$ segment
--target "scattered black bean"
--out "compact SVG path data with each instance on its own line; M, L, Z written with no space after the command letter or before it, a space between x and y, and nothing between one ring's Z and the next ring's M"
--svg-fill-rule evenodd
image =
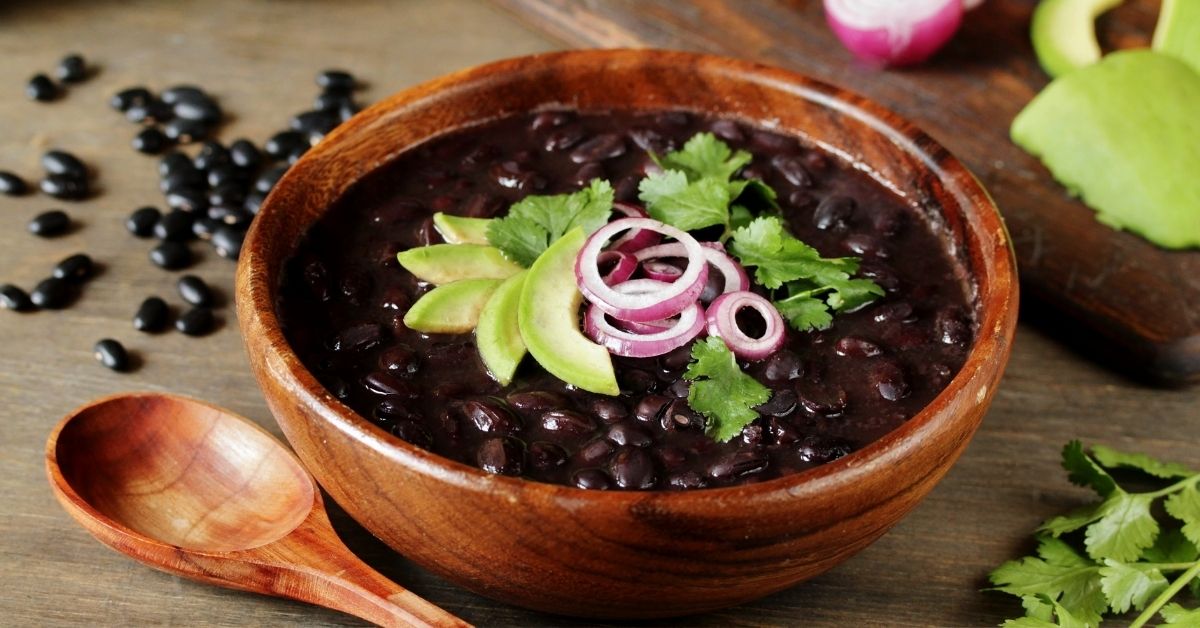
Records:
M149 125L165 123L173 118L173 113L170 106L157 99L151 99L143 103L131 106L124 112L127 120L133 123Z
M51 101L58 97L60 91L58 86L47 76L39 73L30 78L26 86L25 91L27 96L34 101L45 102Z
M262 162L262 154L254 143L246 139L239 139L231 143L229 147L230 154L233 164L246 170L253 170L258 168Z
M353 104L352 98L348 93L335 91L322 91L315 100L313 106L314 110L338 113L343 106Z
M178 167L168 174L162 176L159 182L160 189L164 194L183 189L190 189L198 191L206 186L206 177L204 173L192 166L189 159L186 167Z
M258 214L265 199L265 194L260 192L255 191L246 195L245 199L242 206L253 215L257 215Z
M161 177L165 178L183 171L193 171L194 167L190 159L185 153L176 150L168 153L159 160L158 168L158 172Z
M0 193L12 196L17 196L25 194L28 190L28 186L22 178L12 172L6 171L0 171Z
M171 106L174 116L180 119L194 120L209 124L216 124L222 118L222 112L218 104L208 96L187 96L178 98Z
M126 220L126 227L129 232L135 236L144 238L154 235L155 228L161 219L163 214L156 208L147 206L138 209L132 212Z
M163 241L184 242L193 238L192 225L194 217L191 213L176 209L162 216L155 225L153 232L155 237Z
M813 223L819 230L838 230L845 229L855 209L855 201L848 197L832 195L824 197L818 204L813 215Z
M208 196L207 192L201 189L190 187L179 188L168 190L165 198L167 205L173 209L186 212L200 213L206 211L209 205Z
M170 141L162 131L155 127L151 127L142 130L135 136L131 142L131 146L139 152L146 154L156 154L160 153L170 145Z
M30 233L42 237L53 237L65 233L71 224L71 220L68 214L61 210L50 210L41 213L34 217L28 224L28 229Z
M191 305L199 307L212 307L214 304L214 298L211 289L203 279L195 275L185 275L179 279L177 286L180 295L184 301Z
M32 310L34 306L29 294L19 287L12 284L4 284L0 286L0 307L19 312Z
M40 161L47 174L54 175L63 175L71 178L86 179L87 175L87 168L79 158L68 152L61 150L50 150L43 154Z
M195 218L192 224L192 231L195 237L204 240L211 240L215 231L221 224L205 216Z
M62 58L56 68L56 75L58 79L64 83L71 83L80 82L87 78L88 70L85 60L80 54L74 53Z
M218 254L226 259L237 260L239 256L245 236L245 232L227 225L220 225L213 233L211 241Z
M170 87L163 91L160 97L167 104L174 104L182 99L193 98L208 98L208 94L199 87L192 85L183 84Z
M255 190L263 194L269 193L277 182L287 172L287 166L275 166L263 172L255 182L254 186Z
M54 278L63 279L78 283L85 281L93 276L95 265L91 257L83 253L79 253L64 259L57 264L53 270L52 275Z
M182 144L187 144L204 139L208 135L211 130L210 125L198 120L192 120L180 118L176 118L168 121L163 125L163 132L170 140Z
M274 159L284 159L297 150L306 150L311 145L306 135L297 131L290 130L277 133L267 140L264 146L265 152Z
M209 207L207 214L208 218L221 224L230 226L236 229L243 230L248 227L253 218L251 213L240 207L219 206Z
M144 87L136 86L121 90L112 96L109 102L111 107L123 113L132 107L145 104L154 98L152 93Z
M104 366L115 371L125 371L129 369L130 365L130 360L126 349L119 341L109 338L98 341L94 346L94 354L96 359Z
M214 329L215 321L211 308L203 307L193 307L181 315L176 322L176 329L185 335L196 336L205 335Z
M206 172L213 168L226 166L232 164L232 161L229 149L215 140L209 140L204 142L196 156L193 160L193 165L198 169Z
M140 305L133 318L133 326L136 330L149 333L154 333L162 331L168 322L169 310L167 302L158 296L147 297Z
M151 262L163 269L174 270L185 268L192 263L192 253L186 244L173 241L166 241L151 249L149 255Z
M52 277L43 280L36 285L30 296L32 303L38 307L46 309L60 309L66 307L76 297L76 290L69 281Z
M316 84L323 89L327 91L345 93L353 91L356 88L357 82L354 76L350 73L346 71L337 69L327 69L316 75Z
M65 175L50 175L40 181L40 188L44 194L63 200L80 200L87 196L89 189L86 179L73 178Z
M524 444L512 437L498 437L488 439L482 442L477 450L476 459L477 464L482 470L495 474L518 476L523 472L524 464Z

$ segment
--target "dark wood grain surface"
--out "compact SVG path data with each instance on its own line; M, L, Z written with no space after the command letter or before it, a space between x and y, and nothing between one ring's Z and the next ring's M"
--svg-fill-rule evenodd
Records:
M105 106L112 91L141 81L157 88L186 80L208 86L236 118L221 133L226 140L245 135L260 142L313 99L312 74L329 65L348 66L372 82L365 96L376 99L407 85L460 67L559 46L481 2L427 0L262 3L217 2L123 2L1 3L0 15L0 167L34 176L39 154L50 145L71 148L96 167L100 196L67 206L81 227L61 240L40 241L23 232L31 215L58 204L43 196L0 198L0 280L32 285L60 258L84 249L106 267L71 310L21 315L0 311L0 593L0 626L234 625L259 626L362 625L351 617L287 601L217 589L150 570L98 544L56 504L43 470L44 442L58 418L90 399L111 392L146 389L183 393L224 405L279 434L253 381L228 305L219 332L200 340L171 333L150 337L135 333L128 322L138 301L154 292L174 301L175 273L162 272L146 263L147 243L130 239L121 223L131 209L160 201L152 161L127 148L134 129ZM979 592L988 569L1030 548L1028 534L1042 519L1087 500L1087 492L1067 484L1057 464L1060 445L1074 437L1200 465L1200 391L1150 389L1087 360L1060 340L1075 324L1062 314L1028 311L1018 333L1009 369L974 441L946 478L905 521L866 551L816 580L749 605L663 625L712 626L988 626L1021 611L1014 599ZM501 605L449 585L390 552L330 504L335 525L350 548L385 575L473 623L486 626L586 625ZM103 66L99 74L54 105L26 102L21 87L31 73L48 70L69 49L79 49ZM107 372L91 360L91 345L105 335L119 338L143 358L139 371L124 375ZM960 140L937 129L942 116L968 117L960 100L928 97L918 109L923 124L954 149ZM837 82L865 91L843 52L829 45L818 53ZM209 254L194 270L230 297L234 266ZM924 71L938 76L961 70L940 61ZM806 16L816 12L807 4L794 7Z
M1015 114L1048 82L1033 56L1027 28L1034 0L990 0L969 15L953 41L927 65L901 71L880 72L859 67L827 28L819 0L702 0L695 2L620 0L581 2L569 0L496 0L532 24L573 45L677 48L736 56L792 69L862 93L918 123L966 163L994 194L1012 233L1026 291L1055 306L1066 316L1086 323L1092 332L1078 341L1099 346L1098 355L1113 365L1154 380L1173 382L1200 380L1200 252L1170 252L1095 222L1092 210L1070 198L1038 162L1008 140L1008 127ZM1157 15L1157 0L1132 1L1100 21L1103 42L1109 47L1145 46Z

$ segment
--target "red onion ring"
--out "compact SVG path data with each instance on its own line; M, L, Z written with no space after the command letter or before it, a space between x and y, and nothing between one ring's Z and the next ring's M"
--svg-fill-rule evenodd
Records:
M665 354L688 343L704 330L705 324L703 309L696 301L687 307L676 319L670 327L646 334L633 333L616 328L607 320L605 312L595 302L589 307L585 317L584 326L585 334L614 354L627 357L651 357Z
M721 294L749 290L751 285L748 274L742 266L726 253L723 246L716 242L701 242L706 261L722 274L724 278L724 287ZM684 248L678 243L668 243L642 249L634 253L636 260L643 263L647 260L658 258L677 257L685 257Z
M785 342L785 325L777 309L764 297L749 291L739 291L720 295L710 304L706 312L707 331L709 336L719 336L737 357L749 360L761 360L778 351ZM765 322L765 331L761 338L753 338L744 333L737 324L736 315L740 310L749 307L760 313Z
M641 322L665 319L680 313L697 301L707 279L709 266L705 261L704 249L692 236L681 230L649 218L624 218L609 223L592 234L576 258L575 273L578 286L584 297L615 318L626 321ZM618 233L631 229L649 230L673 238L682 245L688 262L687 267L679 279L652 292L638 293L622 293L606 285L599 273L598 258L610 238Z
M600 254L597 259L598 266L612 262L613 266L602 278L605 284L610 286L624 282L630 278L637 269L638 262L631 254L619 251L609 250Z
M670 283L678 279L684 273L680 268L666 262L649 260L642 264L642 270L646 277L655 280Z
M637 334L654 334L670 328L676 324L676 317L652 321L637 322L614 319L615 326L625 331ZM624 294L645 294L663 288L667 282L663 282L650 279L637 279L627 281L614 286L615 290Z
M661 235L652 231L639 229L635 229L616 240L609 246L609 250L614 250L628 253L632 253L643 248L657 244L661 241ZM616 201L613 205L613 209L632 218L649 218L648 213L642 208L636 205Z

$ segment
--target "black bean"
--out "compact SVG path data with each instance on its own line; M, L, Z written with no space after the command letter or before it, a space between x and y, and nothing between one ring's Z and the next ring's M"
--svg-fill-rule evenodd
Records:
M51 277L43 280L37 284L30 294L30 299L35 306L46 309L61 309L70 304L76 296L76 290L72 284L66 280Z
M154 207L147 206L138 209L131 213L126 220L126 227L129 232L135 236L145 238L153 235L156 227L162 217L161 211Z
M681 378L671 383L664 392L670 396L678 398L687 398L690 392L691 382Z
M314 138L318 140L338 126L342 120L336 113L320 110L314 110L300 113L293 116L289 119L289 126L292 130L297 131L305 135L311 143L315 143Z
M495 474L518 476L522 474L524 467L524 444L512 437L499 437L497 438L489 438L481 443L476 453L476 464L484 471Z
M597 163L587 163L578 170L571 179L572 184L582 187L587 185L594 179L601 179L605 178L604 167Z
M462 403L459 407L460 414L479 430L486 433L513 434L520 430L521 422L513 413L496 401L483 401L471 400Z
M211 239L214 248L221 257L232 260L237 260L240 254L246 233L231 226L222 224L214 232Z
M404 344L398 344L385 350L378 359L378 366L391 374L407 377L416 373L420 366L420 359L416 351L411 347Z
M231 190L236 188L240 194L237 198L239 205L245 194L244 186L247 182L246 173L240 168L230 163L228 164L213 166L207 170L206 180L209 187L215 190L226 186Z
M210 125L198 120L191 120L180 118L175 118L164 123L162 128L164 133L170 140L182 144L187 144L204 139L210 133L211 129Z
M185 243L173 241L166 241L151 249L149 254L150 260L158 267L169 270L176 270L185 268L192 263L192 252Z
M692 409L685 398L679 398L670 402L661 413L659 422L664 430L682 430L686 429L703 430L705 425L704 418Z
M655 471L653 459L645 450L637 447L626 446L618 449L609 464L609 472L617 486L624 489L644 490L653 487L655 480Z
M310 146L306 145L304 146L298 146L294 148L284 156L283 160L290 166L299 160L308 150Z
M287 171L287 166L280 165L270 168L262 173L255 182L254 186L255 190L264 194L269 193L278 181Z
M75 178L64 175L49 175L40 181L40 188L43 193L62 200L77 200L85 198L88 194L89 187L86 179Z
M98 341L94 346L94 357L104 366L115 371L125 371L129 369L130 365L130 358L124 346L119 341L109 338Z
M898 302L886 303L876 306L873 310L873 320L878 323L884 323L892 321L903 323L908 323L915 322L916 318L914 315L912 306L906 302L900 301Z
M193 307L182 314L176 321L176 329L185 335L194 336L202 336L208 334L215 327L215 319L211 309L204 307Z
M356 103L352 101L347 101L340 106L338 110L340 120L344 123L361 111L361 107Z
M142 104L134 105L125 110L125 116L128 121L136 124L153 125L162 124L169 121L173 118L173 112L170 106L160 100L155 99L151 99Z
M173 188L167 192L165 199L168 206L175 210L192 213L198 213L207 211L209 205L208 194L203 190L198 188L184 187Z
M178 242L184 242L190 240L194 237L192 226L195 217L187 211L176 209L162 216L154 227L154 236L160 240Z
M542 413L541 422L542 428L550 432L580 436L587 435L595 429L595 423L587 416L568 410L555 409Z
M868 379L881 397L889 401L896 401L905 397L909 394L909 386L903 369L898 365L890 361L884 361L876 364L872 367L868 375Z
M681 490L687 490L701 488L707 485L706 480L697 473L693 471L687 471L668 476L667 483L672 489Z
M646 371L639 369L627 369L617 375L622 392L643 393L653 390L657 385L657 380L653 375Z
M344 93L353 91L356 87L357 82L354 76L350 73L346 71L337 69L327 69L320 72L316 77L316 84L324 90L334 92L339 92Z
M421 414L412 409L411 404L406 400L396 397L389 397L377 404L374 411L376 418L394 421L398 419L408 420L412 421L421 420Z
M634 412L636 418L641 421L648 423L653 423L658 421L661 412L671 400L667 397L655 394L651 394L643 397L638 403Z
M855 208L855 199L843 196L832 195L824 198L818 203L813 215L813 223L819 230L842 230L846 228Z
M56 67L56 75L59 80L65 83L71 83L83 81L87 77L88 71L84 58L80 54L74 53L66 56L61 59Z
M262 164L262 154L254 143L246 139L242 138L234 141L229 147L231 159L234 165L247 170L255 170Z
M963 314L955 308L950 308L937 311L934 322L935 336L941 343L953 345L963 344L970 340L972 333L970 324Z
M576 458L584 465L595 465L605 460L610 456L614 449L613 443L603 438L599 438L589 442L581 447L576 454Z
M679 371L685 369L691 361L691 345L689 344L673 350L659 357L658 360L660 367L669 371Z
M179 168L169 174L162 177L159 182L160 190L165 194L181 190L189 190L195 192L202 192L207 183L205 174L192 166L189 159L187 168Z
M813 182L811 176L803 166L801 161L798 157L778 155L771 160L771 166L790 183L794 186L804 188L812 186Z
M595 397L590 404L590 409L593 414L602 421L606 423L611 423L625 418L629 416L629 412L626 406L620 401L614 398L602 397Z
M714 121L710 126L712 133L718 137L728 142L739 143L745 141L745 136L740 127L735 121L726 119Z
M180 295L184 301L191 305L201 307L212 307L215 303L213 292L206 282L198 276L194 275L184 275L178 280L177 287ZM377 329L379 325L374 325Z
M623 137L614 133L605 133L592 138L580 144L570 152L570 159L576 163L597 162L618 157L626 153L626 145Z
M40 237L53 237L65 233L70 226L71 220L68 214L61 210L51 210L40 213L29 222L27 227L29 232Z
M154 333L162 331L168 322L169 310L167 303L160 297L152 296L144 300L138 308L133 318L133 326L136 330L149 333Z
M827 463L847 455L853 448L850 443L834 438L823 439L815 436L806 436L796 447L796 453L801 460L814 463Z
M287 158L289 154L298 149L306 150L310 145L309 141L306 135L296 131L289 130L277 133L267 140L264 146L265 152L274 159L283 159Z
M87 170L83 162L71 153L61 150L50 150L42 155L40 162L47 173L53 175L64 175L73 178L87 178Z
M585 133L582 127L572 125L556 129L547 136L543 144L544 149L549 152L559 151L568 149L574 146L584 139Z
M785 416L793 412L797 406L798 400L794 391L787 389L781 389L773 392L770 399L765 403L755 407L755 410L761 414L778 417Z
M0 286L0 308L16 311L28 311L34 308L33 302L28 294L22 289L12 284L4 284Z
M244 183L238 182L229 182L216 186L210 190L208 196L208 201L211 206L223 206L231 209L235 208L241 211L246 200L246 191ZM239 222L237 219L232 222ZM245 210L248 214L250 210Z
M534 390L535 391L514 392L507 395L506 400L513 408L525 412L532 412L549 410L561 408L567 405L567 398L555 392Z
M667 111L656 115L654 119L657 124L665 126L687 126L691 121L691 117L687 112L679 111Z
M195 219L192 224L192 232L195 237L202 240L210 240L221 223L213 220L205 216L200 216Z
M768 420L768 432L776 445L787 446L797 442L802 438L802 432L793 424L789 421L781 417L773 416Z
M417 447L428 450L433 446L433 438L427 429L415 421L409 420L400 420L395 423L391 430L392 434L409 443Z
M262 204L265 200L265 194L256 191L247 194L243 203L243 208L245 209L253 215L257 215L261 209ZM392 262L396 258L394 253L389 258Z
M222 116L221 109L214 100L207 96L194 97L190 96L177 99L171 105L173 114L176 118L199 121L208 124L214 124L220 120Z
M183 84L170 87L162 92L160 97L163 102L172 105L184 99L205 99L209 98L206 92L199 87L192 85Z
M666 139L656 130L643 127L634 127L628 133L630 140L641 149L648 152L652 152L660 154L666 152L669 146L670 141Z
M605 435L607 439L618 445L626 446L643 447L649 446L653 443L653 439L649 433L642 427L626 422L621 422L611 425L608 429Z
M43 102L47 102L56 99L60 92L59 88L48 76L39 73L30 78L26 85L25 92L28 97L33 100Z
M243 230L248 227L254 216L240 207L217 206L208 208L207 215L208 218L220 224Z
M177 173L186 171L191 172L195 170L192 160L183 152L176 150L168 153L159 160L158 167L158 172L161 177L166 178Z
M154 98L152 93L144 87L138 86L126 88L119 91L111 97L109 103L111 107L123 113L133 106L139 105L143 105Z
M363 351L371 348L379 344L383 337L383 330L380 325L373 323L365 323L347 328L338 333L334 339L331 347L334 351L347 352ZM181 280L179 292L184 293L184 286ZM209 294L208 301L213 300ZM184 300L189 300L186 295Z
M0 193L12 196L20 196L28 192L28 186L24 179L13 173L8 171L0 171Z
M784 349L773 354L764 362L763 377L769 382L781 382L796 379L803 375L803 367L800 358L792 351Z
M709 477L719 480L727 480L744 477L762 472L769 466L770 457L764 452L749 450L741 450L723 456L710 465L707 470Z
M848 400L846 391L840 387L804 386L796 389L797 398L801 407L811 416L819 416L832 417L840 415L846 408Z
M859 358L874 357L882 354L882 350L876 343L857 337L849 336L838 339L834 346L835 353L839 356L844 357Z
M368 391L378 395L393 396L399 399L412 400L419 397L420 391L410 382L383 371L377 371L366 376L363 380L363 385Z
M314 101L313 110L332 112L331 113L337 114L344 105L353 104L352 98L348 93L333 91L322 91Z
M556 444L545 441L534 441L527 450L528 465L535 470L545 472L561 466L566 462L568 455L564 448Z
M91 257L83 253L79 253L68 257L59 262L53 270L52 275L53 277L79 283L91 278L95 269L95 265Z
M137 151L146 154L156 154L160 153L170 145L170 141L162 131L155 127L151 127L142 130L135 136L131 142L131 146Z
M213 168L232 164L232 160L230 152L228 148L216 141L212 140L208 140L203 143L199 151L193 160L193 165L198 169L206 172Z
M880 257L885 258L889 257L888 251L883 245L879 238L869 234L864 234L858 233L847 236L842 243L843 247L851 253L863 257Z
M577 488L593 490L605 490L611 487L611 483L609 477L605 472L599 469L590 468L577 471L572 475L571 482Z

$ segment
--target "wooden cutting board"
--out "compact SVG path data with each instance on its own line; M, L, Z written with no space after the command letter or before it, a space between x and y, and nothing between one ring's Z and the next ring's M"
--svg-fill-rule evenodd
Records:
M1068 196L1041 164L1008 140L1008 129L1015 115L1049 80L1036 63L1028 32L1034 0L990 0L968 15L953 41L927 65L899 71L876 71L860 67L829 31L817 0L494 0L535 26L572 45L603 47L649 47L681 49L740 57L786 68L862 93L917 123L965 162L989 189L1005 217L1013 239L1027 300L1052 305L1035 318L1050 323L1055 332L1122 370L1159 383L1177 384L1200 381L1200 252L1170 252L1095 222L1092 210ZM1101 42L1106 48L1147 46L1159 8L1156 0L1132 0L1099 21Z

